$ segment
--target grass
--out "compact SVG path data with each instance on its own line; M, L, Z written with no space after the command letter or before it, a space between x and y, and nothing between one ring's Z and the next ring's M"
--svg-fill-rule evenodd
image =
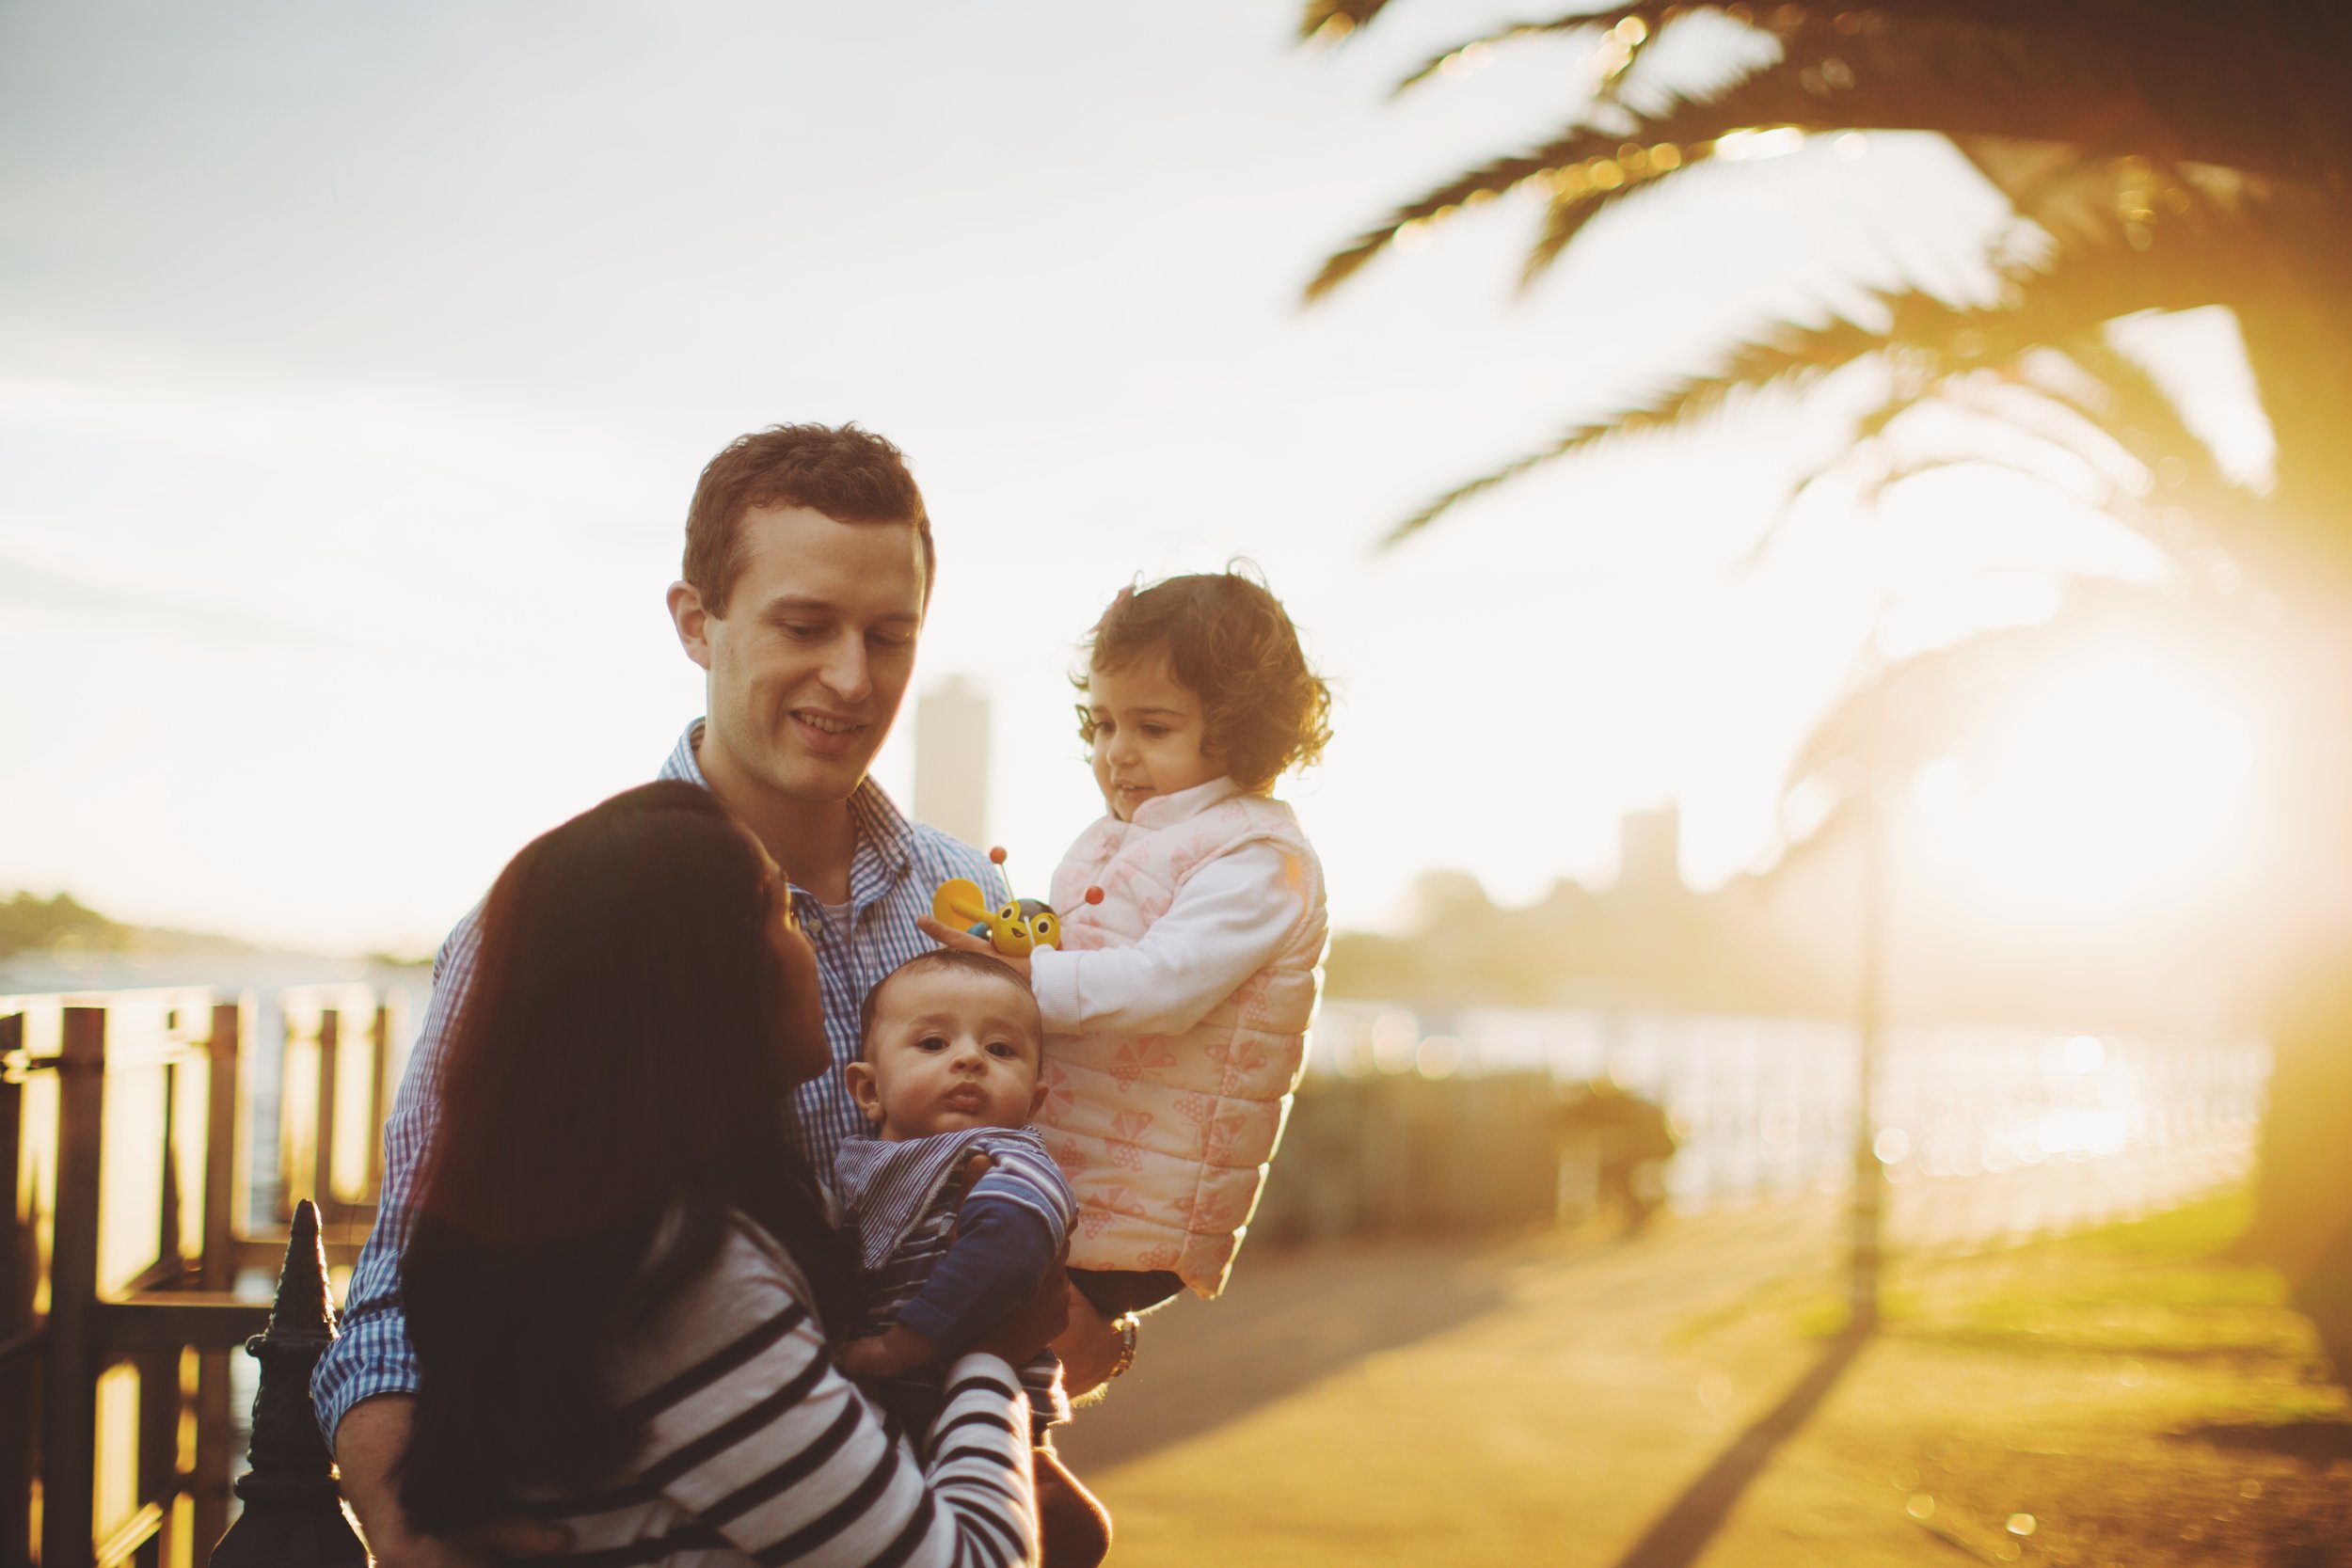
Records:
M2229 1261L2223 1255L2251 1214L2244 1191L2231 1190L2163 1213L1969 1257L1897 1258L1881 1285L1881 1321L1890 1334L2015 1349L2165 1355L2305 1355L2315 1348L2306 1326L2288 1311L2284 1283L2274 1269ZM1683 1324L1677 1337L1688 1341L1732 1319L1759 1311L1784 1310L1799 1332L1820 1338L1841 1333L1849 1321L1842 1293L1819 1277L1778 1281L1732 1307Z
M2352 1409L2330 1380L2309 1324L2290 1309L2277 1272L2229 1260L2225 1250L2249 1217L2246 1195L2230 1192L2160 1215L1970 1258L1900 1259L1888 1271L1883 1333L1833 1408L1791 1446L1783 1462L1839 1478L1950 1553L1984 1561L2111 1565L2352 1563ZM1843 1307L1817 1284L1781 1310L1788 1330L1820 1337L1844 1327Z

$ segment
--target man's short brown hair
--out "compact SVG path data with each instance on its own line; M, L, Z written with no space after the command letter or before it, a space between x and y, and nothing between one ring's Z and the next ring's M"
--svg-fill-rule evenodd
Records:
M722 616L743 562L741 522L746 510L762 506L807 507L840 522L911 525L915 531L921 558L924 601L928 602L935 572L935 549L925 502L901 452L891 441L850 423L836 427L814 423L781 425L738 437L712 459L700 476L688 515L682 575L710 614Z

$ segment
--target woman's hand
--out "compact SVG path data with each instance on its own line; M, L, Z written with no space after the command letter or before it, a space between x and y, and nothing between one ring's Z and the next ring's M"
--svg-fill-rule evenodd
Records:
M1069 1323L1073 1290L1068 1286L1065 1270L1057 1264L1046 1274L1037 1292L1025 1304L1004 1316L969 1347L973 1352L996 1354L1017 1368L1061 1337Z
M837 1361L844 1372L857 1379L879 1379L895 1377L937 1359L937 1350L926 1338L899 1323L881 1333L851 1339L842 1349Z
M1120 1333L1074 1285L1069 1288L1065 1329L1054 1338L1052 1348L1063 1364L1065 1389L1073 1398L1091 1392L1110 1380L1125 1344Z
M997 951L988 940L947 926L929 915L917 917L916 924L919 930L946 948L980 954L993 958L1014 971L1025 984L1030 980L1031 963L1028 956L1009 956Z
M413 1400L408 1396L382 1395L361 1402L344 1415L336 1432L335 1449L343 1497L357 1515L373 1561L388 1568L493 1568L502 1561L562 1554L572 1544L570 1531L558 1525L517 1517L458 1537L431 1537L411 1531L400 1505L393 1475L399 1457L405 1451L413 1421Z

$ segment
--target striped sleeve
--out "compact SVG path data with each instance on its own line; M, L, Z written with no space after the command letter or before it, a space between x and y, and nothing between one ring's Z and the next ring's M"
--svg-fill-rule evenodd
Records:
M1037 1550L1026 1400L1011 1369L993 1354L964 1355L949 1370L947 1401L932 1431L934 1456L927 1469L874 1404L833 1365L818 1324L802 1299L796 1275L766 1241L738 1232L707 1284L686 1291L624 1359L617 1393L648 1422L640 1479L756 1562L845 1568L989 1568L1035 1562Z

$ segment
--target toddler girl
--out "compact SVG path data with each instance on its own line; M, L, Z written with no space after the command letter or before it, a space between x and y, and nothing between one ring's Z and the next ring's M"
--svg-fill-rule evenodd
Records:
M1013 962L1027 969L1049 1037L1039 1123L1078 1201L1069 1255L1071 1279L1106 1317L1139 1312L1188 1289L1206 1299L1221 1291L1274 1151L1301 1068L1327 929L1321 868L1290 807L1268 793L1285 769L1316 760L1328 738L1329 690L1309 667L1284 609L1260 581L1232 571L1177 578L1118 595L1089 636L1079 723L1107 811L1073 843L1053 878L1052 901L1062 921L1062 945ZM986 944L932 924L933 937L976 949Z

